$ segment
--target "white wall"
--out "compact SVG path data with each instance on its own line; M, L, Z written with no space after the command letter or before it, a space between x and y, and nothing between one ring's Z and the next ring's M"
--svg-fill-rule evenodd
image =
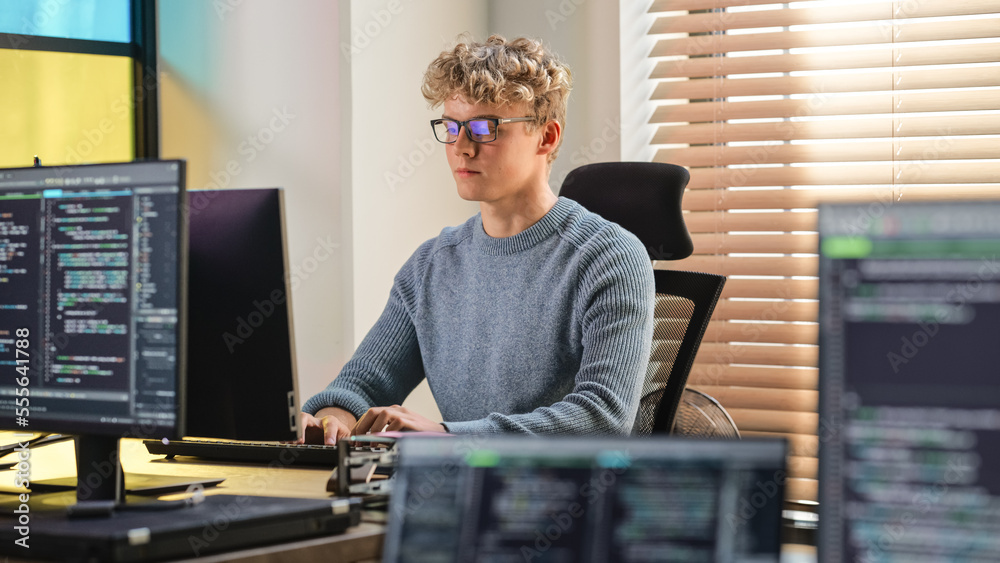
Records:
M462 223L479 208L458 198L441 145L434 141L428 121L441 113L429 108L418 91L426 65L465 31L480 39L495 31L511 38L524 35L543 39L572 67L575 81L561 155L554 165L550 184L556 192L566 172L582 163L620 159L620 122L618 1L600 0L320 0L171 0L160 3L162 156L188 158L192 187L209 185L235 159L242 171L231 180L231 187L284 185L289 206L290 263L302 272L293 298L301 396L308 397L331 380L382 312L395 274L419 243L438 234L444 226ZM248 135L256 135L282 107L295 116L252 161L238 150ZM425 385L406 404L432 417L439 416ZM340 244L336 251L320 261L317 238Z
M621 67L620 80L616 85L621 90L622 129L621 152L621 161L651 161L656 151L649 145L657 128L649 123L653 105L649 101L655 87L654 82L648 78L656 64L648 56L657 41L647 33L657 17L647 12L653 0L627 0L620 3L620 23Z
M321 388L340 370L348 349L342 325L342 259L340 160L340 114L337 4L324 0L296 0L294 10L281 0L172 0L159 3L161 157L188 159L190 188L284 186L289 242L289 263L299 280L292 294L300 389L306 397Z
M570 66L575 86L570 96L563 144L558 158L553 165L549 186L557 193L566 174L572 169L588 163L621 160L621 109L619 85L619 0L492 0L490 4L490 32L499 33L508 38L523 36L541 39Z

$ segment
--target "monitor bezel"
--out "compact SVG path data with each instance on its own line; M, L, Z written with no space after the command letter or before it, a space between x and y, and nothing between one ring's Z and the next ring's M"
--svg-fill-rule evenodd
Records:
M174 423L169 426L146 421L114 422L74 421L32 417L28 427L20 427L15 424L14 417L0 417L0 430L10 430L25 433L43 432L76 435L91 435L121 438L163 438L174 439L183 436L187 413L186 402L187 376L186 354L187 346L187 289L188 223L186 180L186 161L182 159L140 160L129 162L98 163L51 166L7 168L0 169L0 174L14 175L40 171L67 174L71 171L83 171L89 169L121 168L123 171L134 167L176 165L177 205L177 297L178 319L174 334L177 344L177 356L175 376L175 397L172 405L175 416Z

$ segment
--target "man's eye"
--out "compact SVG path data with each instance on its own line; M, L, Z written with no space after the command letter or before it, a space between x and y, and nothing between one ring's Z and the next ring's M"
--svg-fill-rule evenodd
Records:
M469 123L469 126L473 134L478 135L487 135L490 133L489 128L489 122L485 121L474 121Z

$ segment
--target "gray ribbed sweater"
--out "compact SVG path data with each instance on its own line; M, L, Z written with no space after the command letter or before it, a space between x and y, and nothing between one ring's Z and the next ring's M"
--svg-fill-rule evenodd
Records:
M450 433L628 433L634 423L652 339L654 281L648 255L634 235L562 197L555 205L538 223L510 238L492 238L484 232L480 214L422 244L397 274L384 312L339 375L326 389L307 401L302 410L313 414L326 406L340 406L359 416L371 407L399 404L425 376Z

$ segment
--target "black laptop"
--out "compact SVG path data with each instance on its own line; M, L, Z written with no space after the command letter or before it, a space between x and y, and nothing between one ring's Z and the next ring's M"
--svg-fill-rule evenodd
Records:
M207 495L200 504L164 510L142 509L144 500L130 501L130 509L117 511L109 517L68 519L64 510L38 510L47 501L43 495L32 495L26 535L17 529L17 520L0 525L0 553L16 557L50 559L65 561L132 562L195 557L227 551L339 533L360 522L360 501L350 499L306 499L227 495ZM48 498L54 503L62 502L57 493Z

